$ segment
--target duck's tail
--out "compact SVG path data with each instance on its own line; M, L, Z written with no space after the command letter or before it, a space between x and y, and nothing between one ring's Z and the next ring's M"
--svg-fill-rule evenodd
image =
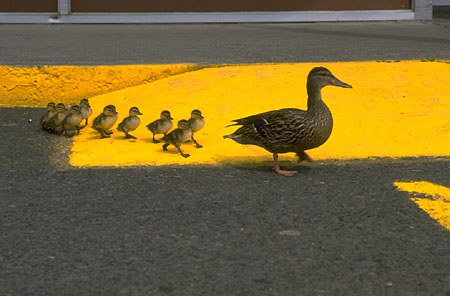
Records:
M223 138L226 139L231 139L238 143L241 143L242 136L240 135L235 134L233 133L234 134L224 135Z

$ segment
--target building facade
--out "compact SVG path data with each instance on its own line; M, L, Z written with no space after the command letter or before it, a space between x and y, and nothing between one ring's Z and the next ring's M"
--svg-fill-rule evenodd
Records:
M346 21L393 20L424 20L432 18L432 0L300 0L286 0L282 1L268 0L185 0L80 0L0 0L0 23L181 23L272 22Z

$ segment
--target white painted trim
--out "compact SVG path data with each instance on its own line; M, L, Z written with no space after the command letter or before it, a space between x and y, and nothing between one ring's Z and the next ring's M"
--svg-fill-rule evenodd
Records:
M413 20L415 16L414 12L410 10L371 10L369 11L324 11L290 12L239 12L223 13L219 12L203 13L76 13L65 15L60 15L40 13L0 13L0 23L206 23L269 22L328 22L351 21L375 21L398 20Z
M52 19L53 20L58 19L58 14L56 13L0 13L0 24L17 23L53 23Z
M432 0L433 7L434 6L450 6L450 0Z

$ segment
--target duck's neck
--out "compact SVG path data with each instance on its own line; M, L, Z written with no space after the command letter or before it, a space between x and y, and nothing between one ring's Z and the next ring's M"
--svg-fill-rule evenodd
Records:
M308 96L307 105L308 111L311 111L318 107L323 106L324 102L323 104L321 93L321 87L313 84L308 81L307 86L307 92Z

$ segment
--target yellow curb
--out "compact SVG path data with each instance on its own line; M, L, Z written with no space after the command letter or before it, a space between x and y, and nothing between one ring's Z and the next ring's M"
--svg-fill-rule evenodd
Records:
M130 106L138 106L143 113L141 126L132 134L138 137L137 141L122 140L123 135L116 131L111 139L99 139L98 133L90 128L84 129L81 135L74 140L70 162L74 166L110 166L196 164L217 164L234 162L257 163L271 161L271 155L259 147L239 145L230 140L223 140L222 136L233 132L235 128L224 128L231 120L264 111L288 107L306 108L306 76L314 66L326 66L341 80L352 85L353 89L327 87L323 89L323 97L333 113L334 121L333 133L326 144L309 152L312 159L348 159L374 157L450 156L450 64L445 62L404 61L395 63L381 62L354 62L242 65L207 68L161 79L150 83L90 98L95 116L108 104L115 104L119 113L119 121L127 116ZM144 126L159 117L160 111L169 109L176 121L188 117L193 108L201 109L206 118L206 125L195 137L205 148L197 149L190 143L181 147L192 156L184 160L171 146L170 152L162 152L161 145L151 144L151 134ZM292 153L280 157L286 160L294 160Z
M395 182L394 185L400 190L414 194L415 196L420 195L424 195L429 197L432 199L421 197L417 197L411 198L420 208L429 214L431 218L435 219L439 223L448 230L450 230L450 188L428 182Z
M41 107L46 106L49 101L61 102L67 104L72 104L85 97L90 97L121 89L138 85L148 82L200 68L199 66L187 64L185 65L152 65L110 66L42 66L30 67L0 66L0 106L9 107L9 106L32 107Z

